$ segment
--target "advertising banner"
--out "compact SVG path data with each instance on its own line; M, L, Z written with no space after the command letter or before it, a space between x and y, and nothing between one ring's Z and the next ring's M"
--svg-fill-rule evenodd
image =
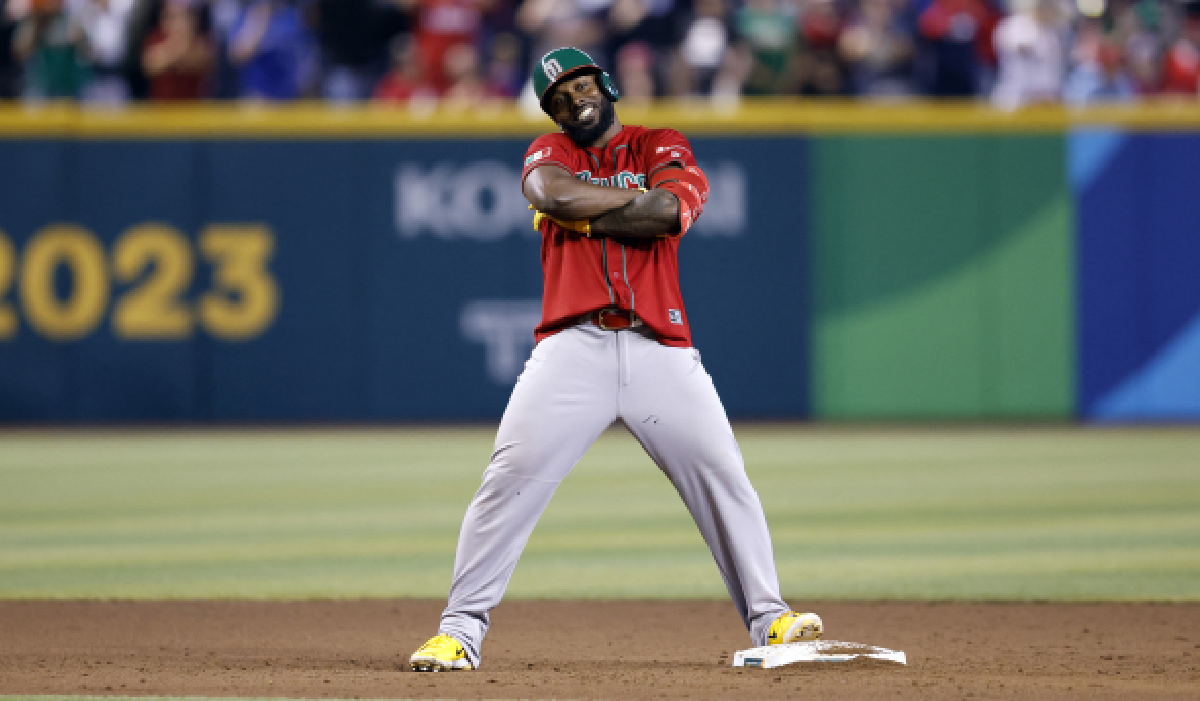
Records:
M138 422L425 421L495 420L534 342L541 297L540 241L520 189L520 168L529 139L79 139L0 140L0 271L0 422ZM780 418L805 416L808 396L807 147L802 137L693 139L694 149L712 184L713 197L680 248L681 281L693 335L731 416Z

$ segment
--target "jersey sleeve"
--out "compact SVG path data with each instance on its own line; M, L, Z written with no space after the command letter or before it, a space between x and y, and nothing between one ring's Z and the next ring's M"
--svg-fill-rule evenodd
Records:
M685 169L690 166L696 165L690 144L683 135L672 129L658 129L653 130L646 141L646 147L648 151L645 155L646 172L648 180L652 181L658 171L670 166L674 166Z
M574 173L570 164L570 157L560 141L556 139L554 134L548 134L540 137L534 141L526 152L521 179L522 183L535 168L545 165L554 165L563 169L572 174Z
M649 187L663 189L675 195L679 202L680 235L686 232L700 215L709 196L709 186L706 178L696 163L689 142L679 132L669 129L655 130L647 141L645 159Z

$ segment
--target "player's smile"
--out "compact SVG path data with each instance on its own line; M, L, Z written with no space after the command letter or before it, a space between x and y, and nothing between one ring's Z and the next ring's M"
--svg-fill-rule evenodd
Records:
M594 124L600 117L601 110L599 104L588 102L576 106L572 111L571 122L582 126Z

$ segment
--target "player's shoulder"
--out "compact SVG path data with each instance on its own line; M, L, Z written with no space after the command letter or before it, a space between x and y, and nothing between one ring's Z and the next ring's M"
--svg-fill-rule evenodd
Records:
M576 146L563 134L550 133L539 137L532 142L526 152L524 165L526 169L545 163L556 162L566 165L574 163Z
M576 148L573 142L564 134L559 132L548 133L538 137L530 145L529 150L532 151L548 147L555 147L564 152L570 151Z
M635 150L644 154L653 161L663 158L671 158L692 157L692 151L690 143L681 133L674 129L664 128L649 129L641 128L641 132L634 137Z
M688 146L689 143L685 136L677 130L669 128L657 128L649 129L643 128L641 138L648 143L667 146L674 144Z

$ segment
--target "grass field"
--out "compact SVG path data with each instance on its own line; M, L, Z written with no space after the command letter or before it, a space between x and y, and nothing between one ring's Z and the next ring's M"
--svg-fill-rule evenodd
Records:
M458 526L491 451L492 428L466 429L91 432L45 431L0 433L0 598L267 598L444 596L448 589ZM1192 429L836 428L739 426L747 467L767 510L784 592L799 606L804 599L1200 600L1200 431ZM722 582L690 519L669 484L623 429L604 435L560 489L530 543L508 590L511 597L725 597Z

